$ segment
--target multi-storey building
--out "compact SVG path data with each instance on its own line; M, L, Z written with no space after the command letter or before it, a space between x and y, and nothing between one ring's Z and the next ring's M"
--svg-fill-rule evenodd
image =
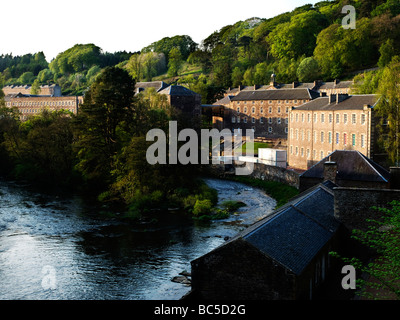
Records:
M232 130L242 130L244 135L246 129L253 129L255 137L263 137L273 139L287 139L288 129L288 115L291 108L299 106L312 100L318 97L318 93L306 88L298 88L294 89L264 90L248 90L242 91L236 95L230 97L229 102L225 107L224 118L224 128L228 128Z
M36 115L45 109L52 110L59 110L63 109L71 112L75 114L78 112L79 105L83 102L83 96L62 96L56 97L50 96L28 95L19 93L17 94L9 94L5 96L5 101L6 107L17 107L21 115L21 120L26 120L30 116Z
M319 161L331 153L336 150L357 150L369 158L373 158L376 147L375 129L375 120L373 109L377 101L377 95L358 95L336 94L321 97L297 107L291 109L289 113L289 126L287 159L289 167L306 170Z

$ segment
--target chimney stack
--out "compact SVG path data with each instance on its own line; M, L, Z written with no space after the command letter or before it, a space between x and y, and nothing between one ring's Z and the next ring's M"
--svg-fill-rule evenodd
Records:
M324 181L329 180L334 183L336 183L337 170L338 168L337 163L333 161L328 161L324 163L324 172L323 179Z
M329 104L330 104L336 101L336 95L334 94L330 94L328 95L329 99Z

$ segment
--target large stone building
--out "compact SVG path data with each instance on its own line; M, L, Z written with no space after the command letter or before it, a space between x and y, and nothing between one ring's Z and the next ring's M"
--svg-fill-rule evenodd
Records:
M18 108L21 115L21 120L26 120L29 116L33 116L39 113L44 109L53 110L61 110L61 109L69 111L75 114L78 112L79 106L83 101L83 96L60 96L56 97L50 96L28 95L19 93L17 94L9 94L4 97L6 107L12 108L13 107Z
M377 101L377 95L359 95L335 94L318 98L302 105L291 109L290 114L287 157L289 167L306 170L319 161L331 153L336 150L356 150L372 159L376 150L375 123L375 119L373 109Z
M287 139L288 127L288 118L289 110L317 98L319 94L307 88L297 88L295 89L264 90L262 89L241 91L236 95L229 98L229 103L225 106L224 121L224 128L228 128L232 130L242 130L244 135L246 129L253 129L255 137L264 137L272 139Z

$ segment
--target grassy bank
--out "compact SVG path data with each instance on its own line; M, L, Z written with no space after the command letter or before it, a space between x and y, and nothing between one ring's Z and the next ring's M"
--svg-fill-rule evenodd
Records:
M246 176L233 176L227 178L227 179L239 182L253 187L258 188L264 191L271 197L277 201L277 208L278 208L287 203L290 199L299 194L299 191L295 188L285 184L279 182L271 181L267 181L261 180Z

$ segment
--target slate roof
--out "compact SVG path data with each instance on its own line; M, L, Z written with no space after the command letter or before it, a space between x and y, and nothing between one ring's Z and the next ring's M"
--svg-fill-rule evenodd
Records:
M219 100L212 104L215 106L217 106L224 105L222 106L229 105L229 103L230 103L233 96L228 95L223 98Z
M136 90L139 90L140 92L140 89L144 90L148 88L155 88L157 92L164 89L164 88L168 87L168 85L162 81L154 81L150 82L137 82L135 86Z
M164 94L174 96L189 96L198 95L197 93L182 86L176 85L172 85L160 91L159 90L159 94Z
M324 163L327 161L333 161L337 163L337 179L359 181L382 182L388 182L390 177L390 172L358 151L352 150L336 150L313 166L308 170L301 174L300 177L311 178L318 178L323 179L324 173Z
M261 100L297 100L295 99L301 100L314 99L320 96L317 92L306 88L294 89L290 89L268 90L262 90L242 91L235 96L230 100L235 101L240 101Z
M327 96L317 98L304 104L300 106L295 108L295 110L356 110L362 110L365 104L371 107L374 107L378 100L378 96L371 94L369 95L350 95L345 99L336 104L336 101L329 103L329 97Z
M319 89L328 89L345 88L351 88L353 84L353 81L338 81L334 82L329 82L323 83L319 85Z

